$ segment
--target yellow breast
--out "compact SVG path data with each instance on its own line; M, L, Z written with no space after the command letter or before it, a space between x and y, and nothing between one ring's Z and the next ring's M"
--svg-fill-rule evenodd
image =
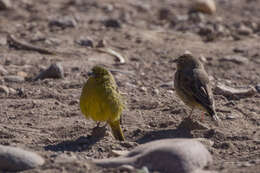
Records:
M103 85L98 84L94 78L90 77L87 82L84 86L81 94L80 101L80 107L82 112L86 117L87 118L91 118L95 121L114 121L119 119L122 112L123 108L120 98L119 93L113 89L109 87L106 87Z

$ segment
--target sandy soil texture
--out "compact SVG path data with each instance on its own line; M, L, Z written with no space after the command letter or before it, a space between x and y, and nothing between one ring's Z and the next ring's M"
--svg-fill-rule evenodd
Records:
M258 173L260 169L260 58L260 0L216 0L217 11L213 16L190 11L190 1L174 0L141 0L106 0L102 1L88 0L21 0L11 2L11 10L0 10L0 84L8 88L0 92L0 144L22 147L36 152L43 156L46 161L44 166L23 172L29 173L36 172L95 172L99 169L88 164L87 159L112 157L111 150L129 150L140 144L157 139L172 138L206 138L214 142L213 146L208 147L214 159L214 164L208 168L224 173L239 172ZM190 111L180 100L176 95L173 88L173 79L176 66L171 60L182 54L185 50L189 50L195 56L200 57L210 77L214 87L219 83L236 88L241 87L258 86L258 92L253 96L241 98L231 98L214 93L218 115L223 121L221 127L214 124L210 117L205 117L204 121L200 121L201 111L194 111L194 120L203 125L204 129L189 130L184 128L180 125ZM113 72L115 78L127 104L127 108L122 115L122 127L127 141L123 142L114 141L109 129L104 138L91 138L92 129L96 126L95 122L85 119L79 110L79 97L88 72L96 64L104 64L111 69L125 71L126 73ZM64 79L48 79L32 81L41 71L56 62L60 63L64 70ZM21 49L7 41L9 33L19 40L38 47L48 49L51 53L34 50ZM120 64L116 58L107 53L99 51L95 47L101 40L105 41L106 46L119 53L125 58L126 63ZM116 169L104 169L100 172L121 172Z

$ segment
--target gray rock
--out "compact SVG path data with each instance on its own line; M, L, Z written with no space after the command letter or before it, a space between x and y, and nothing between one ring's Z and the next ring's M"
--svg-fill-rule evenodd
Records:
M255 95L257 91L256 90L254 87L248 86L250 87L238 88L234 88L227 86L223 84L217 84L217 85L214 89L214 93L218 95L222 95L229 99L233 99L235 100L243 98L251 97Z
M59 63L53 63L55 64L51 64L48 69L47 69L43 71L38 75L33 79L36 80L48 78L64 78L64 71L62 65Z
M191 139L165 139L163 140L159 140L140 145L131 151L124 155L117 158L112 158L97 160L92 160L97 166L106 167L119 167L123 165L131 165L139 169L145 166L150 170L162 172L167 173L190 173L198 170L202 170L208 164L212 163L212 158L210 154L204 146L199 142L195 140Z
M219 59L219 61L228 61L238 64L247 64L249 62L248 58L238 55L228 55L230 56L226 56Z
M9 9L13 6L12 5L10 1L11 0L0 0L0 10L4 10Z
M4 77L5 82L14 82L19 83L24 82L25 78L24 80L24 77L12 75L9 75Z
M93 48L94 46L93 40L89 38L81 38L81 39L76 41L76 43L77 43L82 46L89 47Z
M32 152L26 151L24 150L19 148L6 146L0 145L0 170L5 171L21 171L34 168L40 166L44 164L44 159L38 155Z
M9 93L9 88L3 85L0 85L0 93L5 93L7 96Z

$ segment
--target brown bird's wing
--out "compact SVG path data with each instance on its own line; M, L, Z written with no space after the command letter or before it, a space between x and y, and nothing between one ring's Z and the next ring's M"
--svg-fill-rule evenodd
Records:
M201 104L207 108L208 107L213 105L213 100L210 87L209 84L209 80L208 76L204 70L200 69L195 69L194 71L193 69L194 83L195 87L193 87L194 92L194 97L196 97L197 101L201 103Z
M185 75L183 75L179 76L183 79L179 80L182 82L182 89L186 94L191 96L195 100L203 107L204 107L211 116L213 116L215 113L213 106L213 100L210 87L209 85L209 81L208 77L206 73L203 69L195 69L192 71L186 72Z

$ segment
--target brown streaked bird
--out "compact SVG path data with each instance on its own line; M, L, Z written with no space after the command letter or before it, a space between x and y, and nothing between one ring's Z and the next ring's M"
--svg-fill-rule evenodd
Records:
M189 116L191 116L194 109L197 108L203 111L208 113L213 119L217 121L220 120L217 115L215 109L214 101L212 92L208 76L203 66L199 60L191 55L190 53L185 53L185 54L179 57L175 60L174 60L177 64L177 70L175 74L174 83L174 87L178 96L180 97L183 102L191 108L191 111Z

